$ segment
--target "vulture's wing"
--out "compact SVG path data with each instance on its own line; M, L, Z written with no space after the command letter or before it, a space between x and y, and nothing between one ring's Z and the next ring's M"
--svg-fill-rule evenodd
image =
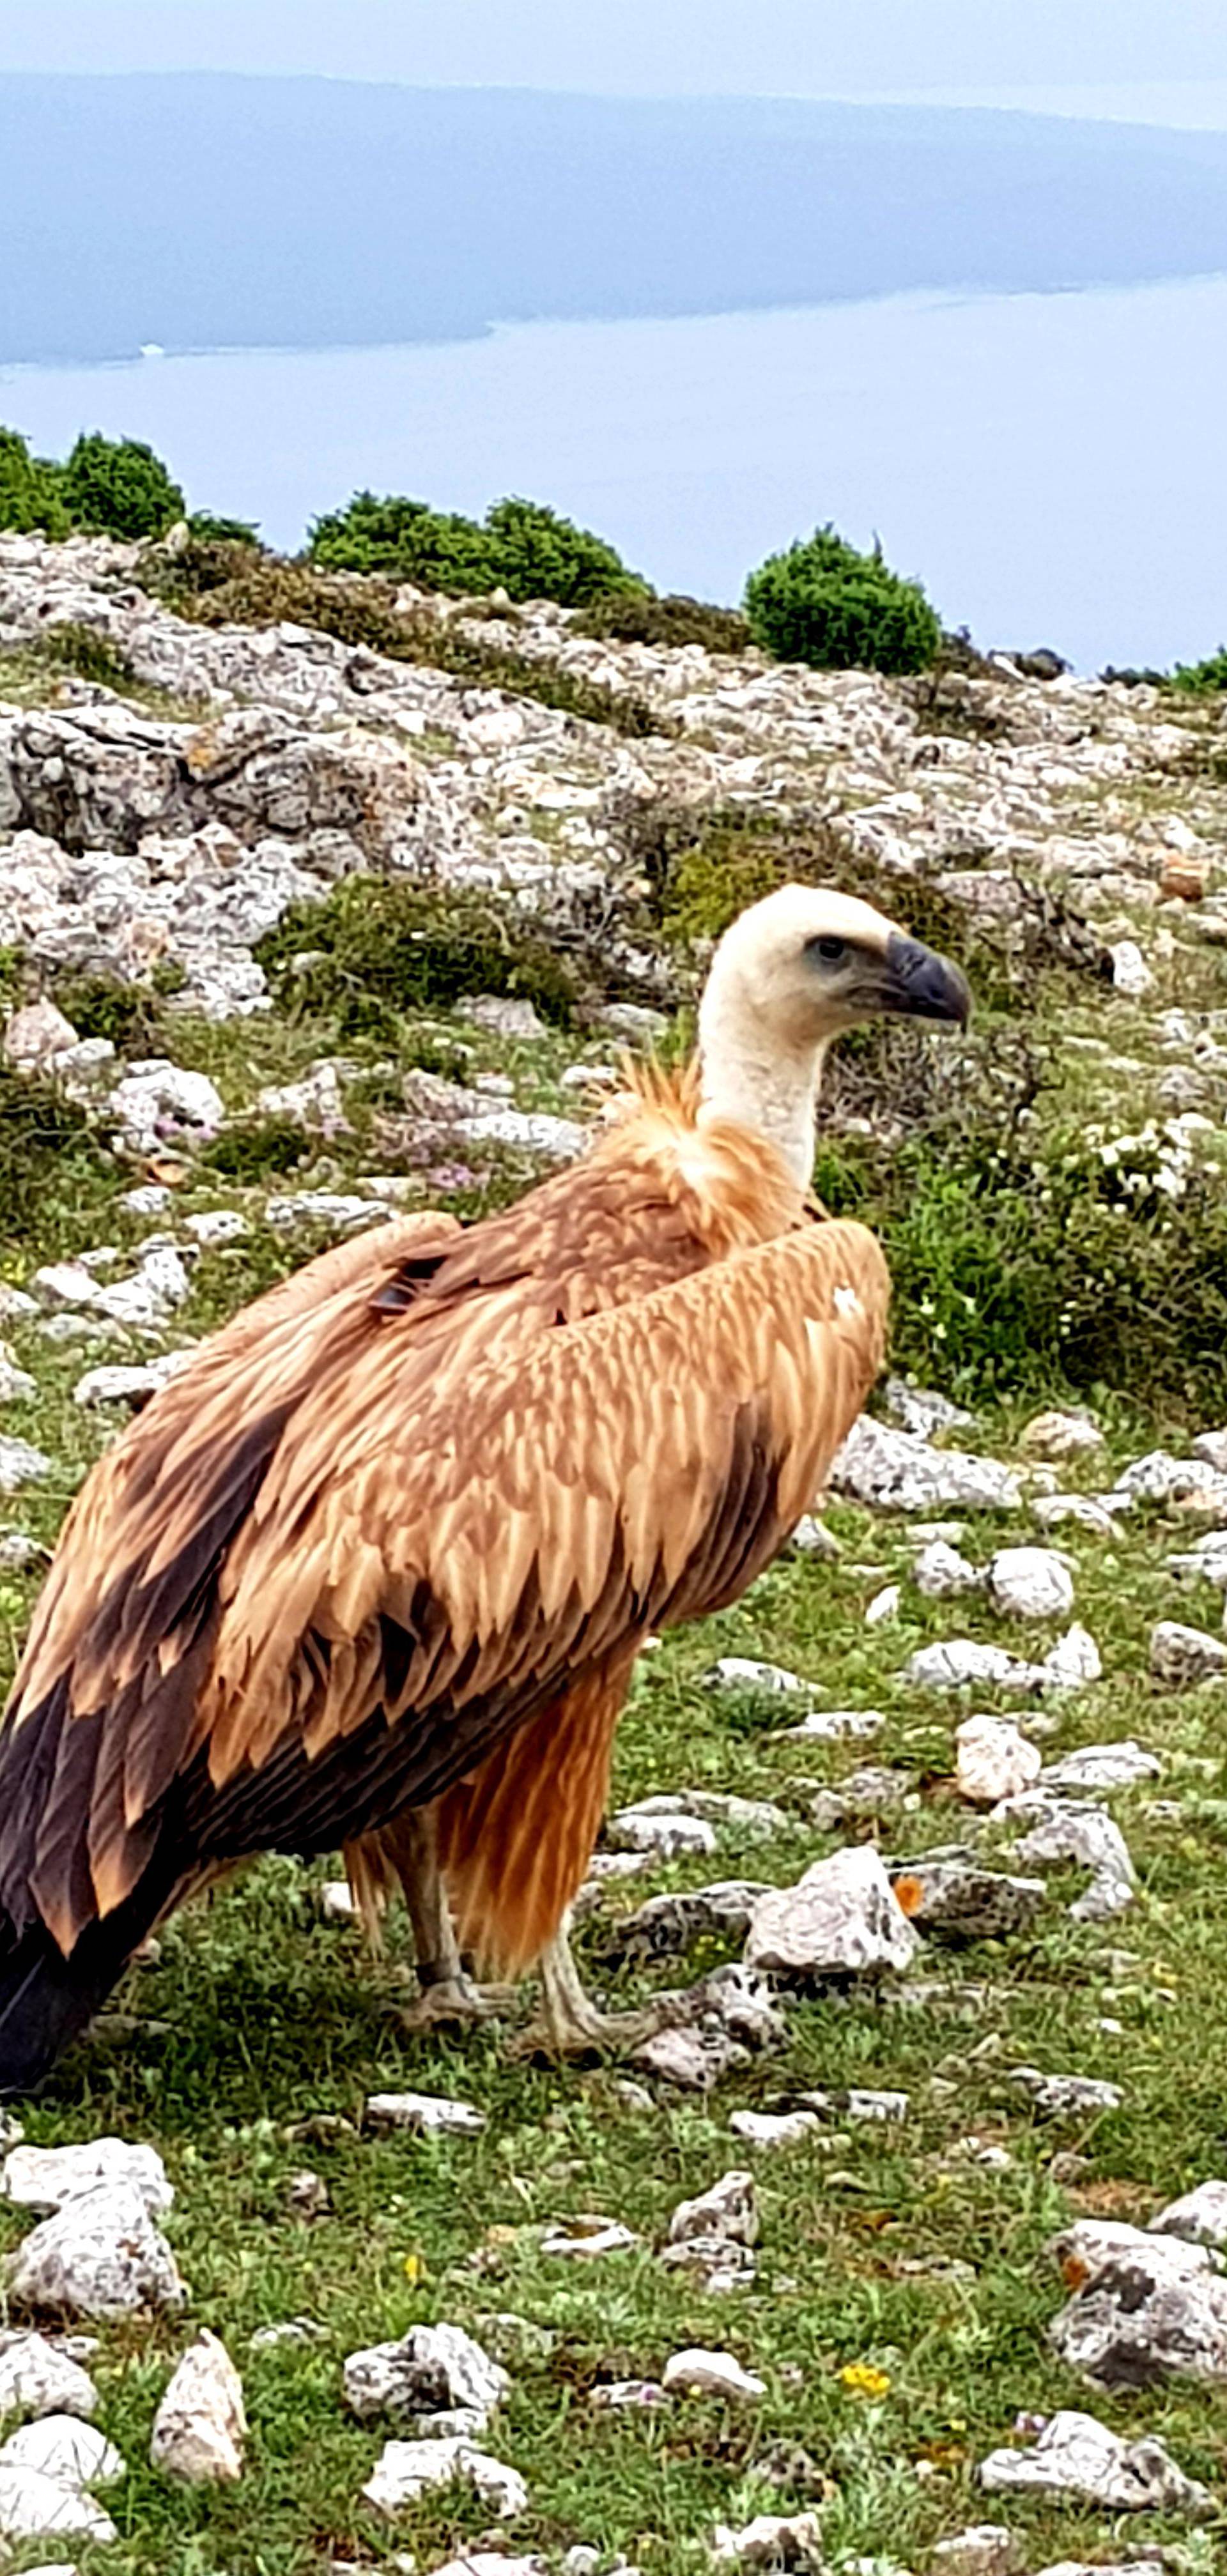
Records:
M297 1445L293 1420L224 1560L209 1630L161 1689L148 1678L87 1718L44 1704L22 1803L35 1798L20 1835L37 1909L65 1952L93 1918L121 1905L149 1870L165 1893L200 1864L266 1848L328 1849L437 1794L592 1666L647 1634L738 1598L803 1512L881 1364L888 1293L886 1266L872 1236L853 1224L813 1226L450 1379L443 1355L432 1392L398 1408L394 1337L370 1351L349 1405L312 1406ZM0 1827L0 1856L15 1859L8 1825Z

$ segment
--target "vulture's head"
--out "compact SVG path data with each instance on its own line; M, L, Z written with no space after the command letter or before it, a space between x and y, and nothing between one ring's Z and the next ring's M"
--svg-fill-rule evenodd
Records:
M969 987L961 970L859 899L825 888L787 885L743 912L724 934L713 959L698 1018L702 1116L729 1116L765 1135L777 1146L797 1181L804 1187L812 1161L814 1105L826 1048L843 1030L882 1015L966 1026L972 1008Z
M849 1027L882 1015L967 1025L971 1007L970 989L961 970L861 900L829 889L788 884L743 912L724 934L714 959L703 1008L736 1002L739 1016L759 1021L783 1049L817 1047Z

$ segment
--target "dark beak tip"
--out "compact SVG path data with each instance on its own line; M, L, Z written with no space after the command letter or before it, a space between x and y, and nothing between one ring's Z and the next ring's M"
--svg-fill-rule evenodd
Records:
M896 932L888 944L887 960L898 980L903 1008L911 1015L966 1028L972 1013L972 991L961 968L924 944Z

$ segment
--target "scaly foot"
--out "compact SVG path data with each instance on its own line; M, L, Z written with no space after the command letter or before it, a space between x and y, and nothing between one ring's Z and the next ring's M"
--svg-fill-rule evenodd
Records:
M506 2012L513 1997L513 1989L500 1987L480 1988L464 1975L436 1980L426 1987L412 2005L394 2007L394 2017L406 2033L420 2035L435 2029L478 2026Z

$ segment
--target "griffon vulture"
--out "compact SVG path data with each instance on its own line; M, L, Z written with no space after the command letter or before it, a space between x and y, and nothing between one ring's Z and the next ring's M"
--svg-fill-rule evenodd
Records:
M807 1209L814 1103L826 1047L838 1031L879 1012L964 1022L968 991L959 971L853 898L788 886L742 915L719 945L701 1007L697 1071L677 1091L645 1079L635 1104L577 1164L465 1233L444 1216L410 1217L326 1255L215 1334L95 1466L67 1518L0 1731L0 2093L28 2092L98 2007L149 1928L196 1887L263 1849L309 1855L391 1831L395 1859L409 1811L430 1809L444 1881L475 1947L519 1966L551 1942L586 1864L601 1814L611 1739L636 1653L649 1633L733 1603L780 1548L862 1405L882 1358L889 1282L877 1243L857 1224L816 1221ZM431 1884L431 1824L411 1837L413 1864ZM418 1945L437 1963L419 1900Z

